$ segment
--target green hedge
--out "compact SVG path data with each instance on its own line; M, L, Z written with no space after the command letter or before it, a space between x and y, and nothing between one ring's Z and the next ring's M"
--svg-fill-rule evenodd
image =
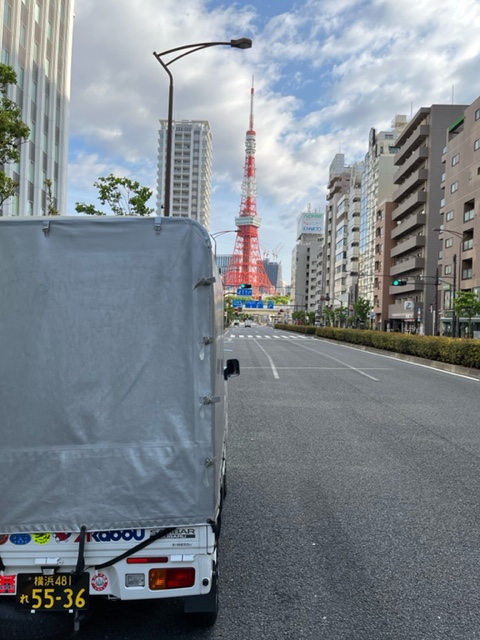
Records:
M349 343L367 346L379 349L467 367L471 368L480 369L480 340L415 335L400 333L328 327L315 327L306 325L275 324L275 328Z

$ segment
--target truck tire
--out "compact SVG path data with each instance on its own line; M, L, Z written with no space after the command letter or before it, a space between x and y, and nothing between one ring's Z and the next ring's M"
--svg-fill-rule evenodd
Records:
M190 609L186 603L185 612L188 620L194 627L205 628L213 626L217 620L219 607L218 589L218 564L212 576L212 585L210 593L208 595L195 597L195 611L188 610ZM203 601L206 610L201 610L203 606Z

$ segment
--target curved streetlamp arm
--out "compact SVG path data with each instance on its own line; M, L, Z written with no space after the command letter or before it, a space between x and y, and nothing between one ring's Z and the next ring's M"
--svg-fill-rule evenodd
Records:
M173 76L168 68L170 64L190 54L200 50L214 46L224 45L242 49L247 49L252 47L252 40L248 38L241 38L228 41L209 42L186 45L173 48L160 53L153 52L154 56L169 76L169 94L168 105L167 128L167 141L165 171L164 206L164 216L170 216L171 194L171 171L172 157L173 135ZM179 51L185 51L167 62L162 61L162 57Z
M177 47L158 53L154 52L154 56L160 61L159 58L179 51L185 51L185 52L166 63L161 64L166 67L179 59L202 49L214 46L230 46L234 48L246 49L252 47L252 40L247 38L236 39L236 40L212 42L199 43Z

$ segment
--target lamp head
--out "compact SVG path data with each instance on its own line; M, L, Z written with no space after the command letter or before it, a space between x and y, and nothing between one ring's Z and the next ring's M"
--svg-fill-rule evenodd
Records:
M248 38L242 38L238 39L232 39L230 42L230 46L235 48L244 49L248 49L252 47L252 40Z

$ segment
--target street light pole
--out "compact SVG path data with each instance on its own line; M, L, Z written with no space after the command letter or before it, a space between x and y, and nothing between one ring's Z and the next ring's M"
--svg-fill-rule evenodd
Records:
M456 252L453 256L453 276L452 299L452 337L456 338L456 314L455 309L456 287L456 283L457 261L457 256Z
M214 243L214 256L216 260L217 254L217 245L216 238L223 235L230 233L238 233L240 229L237 229L233 230L225 230L217 232L210 234L211 237Z
M173 128L173 99L174 93L173 76L168 67L174 62L194 52L210 47L223 45L241 49L247 49L252 47L252 40L247 38L241 38L223 42L214 42L200 43L185 45L164 51L160 53L154 52L153 55L161 65L168 75L169 79L168 109L167 122L167 144L166 155L165 178L165 189L164 216L170 216L171 198L171 170L172 164ZM165 62L162 58L181 51L182 53Z

